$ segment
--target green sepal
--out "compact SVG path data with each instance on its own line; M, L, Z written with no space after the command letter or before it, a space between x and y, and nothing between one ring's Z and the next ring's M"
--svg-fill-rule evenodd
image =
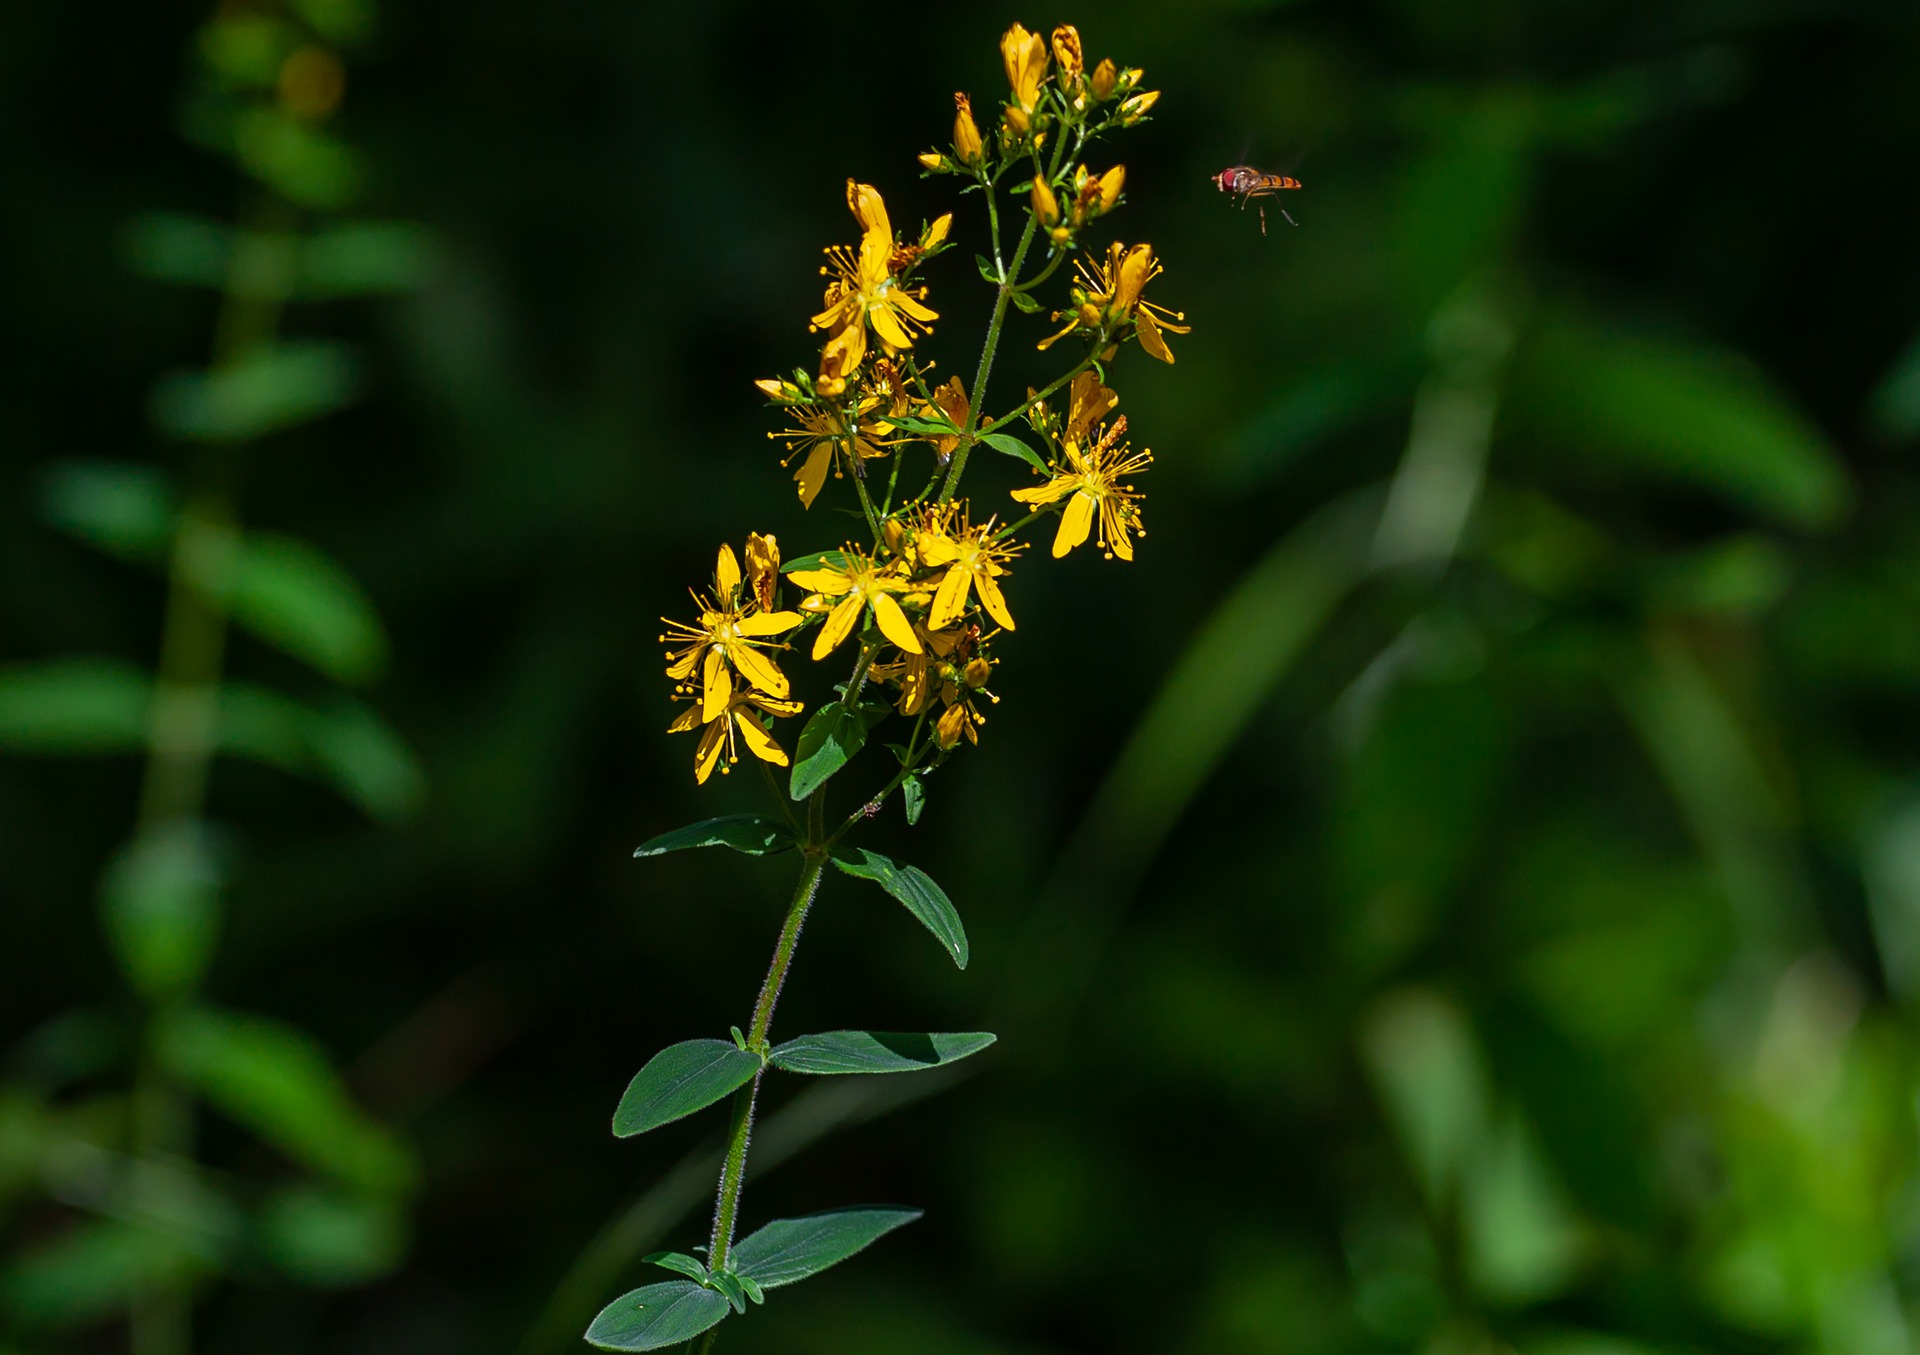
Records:
M917 1209L864 1205L772 1222L734 1245L728 1262L744 1285L749 1279L765 1290L798 1282L851 1257L890 1231L920 1218L923 1211Z
M651 1253L642 1258L644 1263L656 1265L685 1276L704 1285L708 1282L709 1272L706 1264L697 1258L685 1253L668 1251Z
M999 452L1025 461L1043 474L1049 473L1049 468L1044 460L1021 440L1005 433L990 432L979 434L977 441Z
M884 856L864 848L834 851L832 861L843 872L856 877L873 880L909 909L949 952L957 967L965 969L969 956L969 945L962 922L952 903L936 883L916 866L901 866Z
M622 1138L640 1134L683 1117L720 1100L753 1078L763 1066L759 1057L723 1039L696 1039L675 1044L655 1055L631 1080L613 1117L613 1134Z
M718 1324L729 1314L729 1305L723 1294L684 1278L644 1286L626 1293L603 1308L584 1335L587 1342L601 1349L624 1351L648 1351L685 1342Z
M659 835L636 848L633 854L635 858L651 857L678 850L721 845L749 855L772 855L794 848L795 841L792 829L786 824L756 815L744 814L717 817Z
M784 1071L811 1075L876 1074L916 1071L946 1065L992 1046L997 1037L988 1032L937 1033L914 1033L844 1030L799 1037L774 1047L768 1054L769 1064Z
M864 746L868 725L864 713L836 702L815 712L800 733L790 780L790 796L795 801L804 800L840 770Z

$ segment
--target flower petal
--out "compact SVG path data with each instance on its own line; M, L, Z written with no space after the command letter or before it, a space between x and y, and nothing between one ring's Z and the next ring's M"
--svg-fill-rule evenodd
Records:
M748 711L735 710L734 717L737 727L750 752L763 761L779 766L789 766L789 758L782 748Z
M842 642L850 632L863 609L863 597L857 593L850 593L834 609L821 627L812 651L812 656L816 661L822 659Z
M1061 558L1087 539L1093 519L1095 503L1091 496L1083 492L1076 492L1065 507L1052 549L1053 558Z
M1016 627L997 582L989 568L983 568L973 576L983 605L995 622L1008 631L1014 631Z
M933 600L927 619L928 628L935 630L945 629L964 612L974 576L971 571L960 565L949 568L942 580Z
M709 723L704 731L696 751L695 766L697 782L703 784L709 777L718 761L725 742L726 721L722 720Z
M847 593L853 585L849 576L841 570L830 568L808 570L795 570L787 576L795 585L812 593L822 594L831 597L839 597Z
M731 675L726 663L726 656L719 647L712 647L707 652L704 668L704 689L702 705L702 721L712 721L727 706L733 691Z
M892 597L884 593L875 593L871 599L875 618L883 635L906 653L917 654L923 652L920 643L903 611Z
M740 635L758 638L781 634L800 624L804 618L800 613L793 611L759 613L742 619L736 625Z
M736 643L729 646L729 657L742 675L756 688L774 697L785 698L790 690L787 679L771 659L744 643Z
M701 723L702 706L698 703L692 703L668 727L667 732L685 732L698 727Z
M812 448L807 458L794 476L803 508L809 508L823 486L832 463L832 444L822 440Z
M1143 350L1153 357L1167 364L1173 364L1175 360L1173 355L1166 345L1152 316L1144 309L1137 312L1136 334Z
M737 559L728 545L722 544L719 548L716 565L715 579L719 597L723 604L731 599L739 587L741 576Z

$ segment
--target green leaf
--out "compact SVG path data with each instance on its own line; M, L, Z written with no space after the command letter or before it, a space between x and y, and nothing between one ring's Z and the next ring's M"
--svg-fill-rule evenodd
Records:
M656 836L634 850L634 858L652 857L680 850L720 845L750 855L771 855L791 849L794 845L793 831L787 825L761 816L747 814L718 817Z
M930 436L950 437L958 434L961 430L945 417L927 417L903 415L887 415L886 422L892 427L906 432Z
M780 573L787 574L801 570L809 570L824 567L840 568L844 566L847 557L842 550L830 550L801 556L784 562L781 566Z
M1036 313L1041 309L1041 305L1030 293L1016 291L1009 294L1015 308L1026 314Z
M260 1246L279 1269L306 1285L326 1289L363 1285L392 1271L404 1257L405 1227L399 1205L392 1199L300 1186L282 1192L267 1201L259 1215Z
M350 403L359 389L359 368L348 349L337 342L282 343L262 349L224 370L202 373L178 373L163 379L153 391L152 414L161 431L183 440L220 443L243 441L315 418Z
M192 1007L163 1019L156 1032L155 1051L172 1075L196 1088L209 1102L293 1158L365 1191L390 1192L407 1186L413 1171L408 1155L389 1133L360 1110L316 1043L302 1032L267 1018Z
M853 1256L887 1233L921 1217L923 1211L909 1208L865 1206L842 1209L772 1222L735 1244L729 1259L733 1271L767 1289L798 1282Z
M218 929L218 902L223 881L220 859L204 826L194 821L177 821L145 832L116 856L103 877L101 889L104 929L115 954L134 989L150 1001L184 996L197 986L211 958Z
M861 713L836 702L817 710L800 733L790 780L791 799L804 800L840 770L863 747L867 733L867 722Z
M652 1253L642 1258L645 1263L659 1266L686 1276L698 1283L705 1284L710 1276L706 1264L697 1258L685 1253L667 1251Z
M1025 461L1043 474L1049 473L1049 468L1044 460L1025 443L1009 434L991 432L979 434L978 442L1002 453Z
M983 279L990 283L998 285L1001 280L999 273L992 262L982 255L976 254L976 265Z
M771 1049L768 1062L784 1071L806 1074L875 1074L913 1071L945 1065L979 1052L994 1043L997 1036L984 1032L950 1033L905 1033L846 1030L799 1037Z
M65 658L0 669L0 747L10 751L40 753L91 753L131 751L144 745L149 702L149 678L144 671L132 665L109 659Z
M232 604L236 620L261 638L342 683L359 683L377 676L387 659L385 636L372 605L350 573L317 548L289 536L265 535L248 538L243 544L234 577Z
M721 1293L683 1278L649 1285L628 1292L602 1309L584 1335L587 1342L601 1349L625 1351L647 1351L687 1341L721 1322L729 1313L729 1303Z
M655 1055L631 1080L613 1117L613 1133L618 1137L628 1137L648 1131L697 1111L723 1098L752 1079L761 1068L760 1058L735 1046L730 1040L698 1039L675 1044Z
M902 784L902 794L906 818L909 825L917 825L925 806L925 793L924 784L917 772L906 777Z
M875 881L910 910L945 947L959 968L964 969L968 963L969 947L962 922L950 900L935 882L916 867L898 865L887 857L860 847L849 852L835 852L832 859L839 869L850 875Z
M41 515L50 525L117 558L140 563L164 558L174 530L175 506L167 477L153 466L101 461L62 461L51 467L42 480L40 494Z
M710 1274L708 1284L723 1294L736 1313L744 1314L747 1306L747 1295L738 1277L724 1270Z
M300 258L301 291L303 295L326 297L409 291L425 285L432 277L439 260L431 233L421 225L399 222L351 221L318 231L306 242Z

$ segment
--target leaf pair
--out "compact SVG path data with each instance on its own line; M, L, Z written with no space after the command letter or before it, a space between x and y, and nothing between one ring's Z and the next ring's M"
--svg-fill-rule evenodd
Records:
M796 1038L771 1049L765 1059L727 1039L698 1039L680 1042L656 1054L632 1079L615 1112L612 1130L617 1137L628 1137L649 1131L714 1104L752 1080L768 1065L793 1073L819 1075L898 1073L942 1066L986 1049L997 1037L985 1032L923 1034L857 1031L836 1031Z
M691 1339L723 1321L733 1303L728 1290L734 1288L746 1295L798 1282L851 1257L887 1233L920 1217L922 1210L865 1205L772 1222L734 1245L724 1273L692 1273L699 1262L676 1253L653 1259L689 1276L639 1287L606 1305L585 1334L588 1342L604 1350L651 1351Z

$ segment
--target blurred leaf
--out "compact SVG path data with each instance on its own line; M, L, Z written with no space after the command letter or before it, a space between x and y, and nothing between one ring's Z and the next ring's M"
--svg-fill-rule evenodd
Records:
M319 549L291 537L257 534L246 539L234 575L232 602L234 619L263 639L336 680L349 683L365 682L380 673L387 659L385 636L371 604L351 575Z
M808 1074L873 1074L911 1071L940 1066L981 1051L995 1042L996 1036L986 1032L921 1034L846 1030L799 1037L776 1046L769 1052L769 1063L788 1072Z
M395 732L363 704L338 699L307 717L305 735L319 770L344 795L374 819L391 823L404 817L416 807L425 791L424 775L411 751Z
M140 213L128 221L121 235L121 249L130 269L143 277L174 284L221 288L227 286L236 231L227 223L182 213L157 211Z
M1899 358L1883 378L1870 397L1867 410L1868 418L1876 430L1886 437L1905 440L1920 436L1920 340L1916 340Z
M431 231L417 224L401 222L349 221L318 229L302 250L300 274L303 294L323 297L395 292L416 289L430 281L439 260Z
M676 1043L652 1057L630 1081L613 1116L613 1134L623 1138L640 1134L693 1113L724 1098L754 1078L763 1068L760 1058L727 1040L697 1039Z
M308 341L276 344L257 350L226 369L203 373L178 373L163 379L154 389L151 408L156 425L167 435L187 440L218 443L244 441L316 418L349 404L359 390L359 367L347 346L333 342Z
M180 1283L198 1268L185 1250L161 1233L117 1220L83 1219L46 1241L15 1251L0 1268L0 1311L23 1328L65 1328L102 1320L123 1308L134 1295L164 1284Z
M734 1271L768 1289L798 1282L851 1257L891 1231L920 1218L923 1211L916 1209L866 1206L845 1208L772 1222L736 1243L727 1261Z
M808 720L799 737L790 780L790 797L797 801L805 799L840 770L864 745L868 725L863 714L836 701L819 709Z
M586 1342L602 1349L625 1351L652 1350L686 1341L721 1322L729 1313L729 1301L720 1293L683 1278L644 1286L626 1293L602 1309L585 1334Z
M1491 1090L1479 1047L1463 1013L1451 1001L1433 992L1410 988L1381 999L1360 1030L1361 1050L1372 1082L1405 1149L1415 1175L1430 1202L1438 1204L1452 1198L1467 1159L1486 1139L1491 1119Z
M221 864L204 824L180 820L155 827L130 842L109 865L101 884L105 934L134 990L153 1004L184 996L197 986L212 956L219 925L219 897L223 882Z
M1593 465L1655 476L1717 493L1733 503L1803 529L1834 527L1852 497L1845 467L1823 435L1738 355L1707 344L1654 336L1563 309L1545 319L1521 346L1510 389L1514 428L1558 457L1576 454Z
M154 467L130 463L75 461L61 461L48 468L41 485L41 513L50 524L118 559L149 563L164 558L174 531L176 507L168 478Z
M332 42L349 45L370 36L373 31L376 13L372 0L293 0L292 8L322 36Z
M134 751L145 743L150 681L141 669L110 659L70 658L0 668L0 748L30 753L98 753Z
M259 1223L264 1251L276 1267L302 1284L329 1289L362 1285L391 1272L402 1260L405 1242L404 1219L393 1201L386 1197L344 1194L308 1185L277 1192L262 1207Z
M938 885L916 867L901 867L888 858L864 848L835 851L831 859L841 871L855 877L873 880L908 908L946 948L958 967L965 970L969 957L969 947L963 924L951 902Z
M407 1187L414 1170L406 1152L387 1130L366 1116L356 1105L315 1041L297 1029L264 1017L192 1008L165 1017L155 1030L155 1053L174 1076L197 1089L209 1102L289 1156L356 1188L372 1192L393 1192Z
M633 854L637 858L652 857L679 850L721 845L749 855L769 855L791 850L795 844L793 831L788 825L756 815L742 814L710 819L654 837L636 849Z
M360 190L362 175L357 158L343 143L274 106L250 108L236 120L236 144L241 164L250 173L297 206L334 211L350 203Z
M1660 563L1653 572L1650 591L1656 609L1735 617L1754 617L1772 608L1782 599L1793 579L1792 565L1782 547L1770 539L1754 536L1740 536L1713 543L1678 559Z
M1586 1253L1586 1239L1519 1118L1509 1113L1466 1162L1460 1185L1460 1218L1469 1277L1479 1293L1499 1303L1516 1306L1549 1298L1565 1287Z
M1025 461L1043 475L1050 472L1045 461L1026 444L1019 439L1008 434L998 433L984 433L979 435L979 442L999 452Z
M1864 852L1864 872L1877 951L1891 987L1901 1000L1910 1005L1920 998L1920 801L1910 801L1885 814L1872 826Z

